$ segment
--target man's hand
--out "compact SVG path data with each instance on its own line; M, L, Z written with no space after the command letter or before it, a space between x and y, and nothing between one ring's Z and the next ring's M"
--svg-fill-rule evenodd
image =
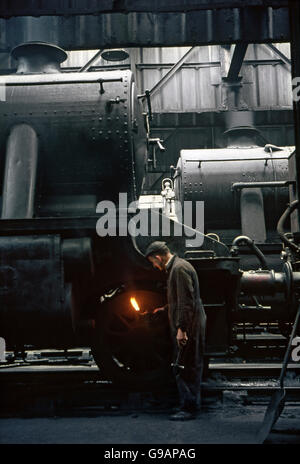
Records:
M187 334L187 332L183 332L179 327L177 331L177 335L176 337L177 343L179 347L184 347L187 343L188 339Z
M154 309L152 314L155 314L160 312L165 311L165 306L163 307L161 307Z

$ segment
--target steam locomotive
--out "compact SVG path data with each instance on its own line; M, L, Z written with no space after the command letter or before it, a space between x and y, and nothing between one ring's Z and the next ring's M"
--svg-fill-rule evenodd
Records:
M234 324L246 323L275 322L286 332L296 312L299 275L297 234L286 234L283 228L286 219L296 214L297 202L286 208L290 196L296 192L292 169L294 148L257 143L258 132L247 120L250 112L233 112L230 116L227 149L182 150L173 176L175 197L179 203L205 201L205 232L189 228L200 240L201 246L188 247L184 234L174 234L174 226L185 227L176 215L170 219L170 235L160 224L155 234L136 235L127 233L128 221L135 219L128 206L130 202L141 208L139 200L147 170L150 146L149 116L143 112L131 71L61 72L60 65L67 57L65 51L55 45L33 42L20 45L11 52L18 63L17 73L0 77L6 96L1 100L0 159L1 206L0 237L0 336L4 338L8 349L92 347L94 357L103 375L137 385L163 378L170 365L170 345L167 321L162 316L144 317L166 302L165 277L150 267L142 254L151 240L164 239L173 251L189 260L196 269L208 318L207 339L207 356L225 355L234 344ZM97 223L105 212L112 210L117 204L114 230L99 234ZM163 220L166 216L162 210L153 206L144 213ZM120 193L126 194L127 204L120 205ZM240 124L233 124L237 116Z

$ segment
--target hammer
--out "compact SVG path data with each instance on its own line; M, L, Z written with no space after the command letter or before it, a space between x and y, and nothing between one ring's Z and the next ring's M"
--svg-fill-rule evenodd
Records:
M177 372L181 369L182 371L185 367L183 366L185 365L179 364L183 349L184 348L179 348L178 351L176 361L173 363L171 363L171 367L173 368L175 373L179 373Z

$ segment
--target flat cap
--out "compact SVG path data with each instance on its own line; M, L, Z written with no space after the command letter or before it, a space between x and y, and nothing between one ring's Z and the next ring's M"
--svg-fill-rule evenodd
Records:
M168 252L169 250L167 244L166 246L166 242L158 241L154 241L156 242L152 242L147 248L145 252L145 256L146 258L151 255L157 253L162 253L164 254Z

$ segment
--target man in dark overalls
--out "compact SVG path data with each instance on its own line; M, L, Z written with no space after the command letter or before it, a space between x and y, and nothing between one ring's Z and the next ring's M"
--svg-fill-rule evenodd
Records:
M187 420L195 418L200 405L200 392L203 369L203 359L205 340L206 314L200 297L198 277L196 271L189 262L171 253L165 242L156 241L149 245L144 256L152 263L153 267L168 274L167 287L168 304L164 307L155 309L154 312L162 311L167 309L172 338L174 343L174 351L179 364L184 366L184 369L178 368L176 372L176 380L180 401L180 406L178 412L171 416L171 420ZM181 355L178 357L178 350Z

